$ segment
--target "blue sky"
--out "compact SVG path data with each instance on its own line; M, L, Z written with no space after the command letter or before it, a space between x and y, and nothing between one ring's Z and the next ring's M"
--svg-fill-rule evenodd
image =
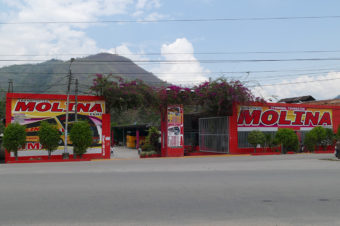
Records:
M339 16L340 1L333 0L298 0L182 0L75 0L71 1L61 0L0 0L0 45L1 59L14 59L27 60L46 60L52 58L66 60L72 57L78 57L101 52L117 53L137 61L159 60L179 62L170 64L156 63L137 63L142 67L154 73L164 80L185 86L193 85L208 79L224 76L228 79L240 79L258 95L274 101L281 98L305 95L312 95L318 99L330 99L340 94L337 88L340 86L340 69L339 62L334 60L269 62L238 62L206 63L205 60L251 60L270 59L340 58L340 52L321 52L313 53L305 51L340 51L340 33L339 28L340 18L322 19L256 20L195 22L132 23L36 24L24 23L35 21L84 21L123 20L196 19L229 18L267 18L280 17ZM23 63L23 62L2 62L2 65ZM184 63L179 61L190 61L190 63ZM149 53L159 53L154 56Z

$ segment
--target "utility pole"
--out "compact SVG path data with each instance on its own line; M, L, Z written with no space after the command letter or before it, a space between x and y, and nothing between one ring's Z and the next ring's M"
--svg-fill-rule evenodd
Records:
M8 84L8 93L13 93L13 80L11 79L9 79Z
M63 159L69 159L69 155L67 147L68 143L67 141L68 139L68 129L69 111L69 99L70 89L72 77L71 65L74 61L74 58L71 58L70 61L69 69L68 80L67 97L66 108L66 112L65 129L64 147L64 152L62 156Z
M77 101L78 97L78 80L76 77L75 84L75 120L77 123L77 113L78 99Z

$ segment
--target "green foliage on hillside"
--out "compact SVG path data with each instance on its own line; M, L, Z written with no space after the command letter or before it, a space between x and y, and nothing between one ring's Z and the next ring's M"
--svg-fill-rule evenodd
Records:
M13 80L14 92L29 93L43 93L66 94L67 86L67 76L69 72L70 61L63 61L53 59L43 63L35 64L14 65L0 68L0 81L7 87L9 78ZM90 89L97 74L109 74L123 78L126 81L140 80L147 84L158 86L165 83L160 79L137 65L127 58L113 54L102 53L82 58L76 58L71 67L72 73L72 77L78 78L79 84L79 94L84 95L94 94ZM112 114L113 123L121 125L121 124L146 123L157 124L157 120L154 113L147 110L137 108L130 111L126 111L118 117L113 111ZM5 102L0 101L0 119L5 118ZM0 93L0 98L4 100L5 97L5 92ZM75 89L74 83L72 83L71 90L72 95ZM2 128L0 124L0 133Z
M54 59L38 64L34 64L14 65L0 68L0 80L2 84L8 84L8 80L12 78L13 82L14 92L48 93L65 94L67 87L67 76L69 72L70 61L63 61ZM92 85L95 74L111 74L119 76L129 81L139 79L151 84L159 84L163 83L160 79L135 64L127 58L112 54L102 53L82 58L76 58L71 67L73 77L79 79L79 89L81 94L89 94L91 85ZM74 84L72 89L74 90Z

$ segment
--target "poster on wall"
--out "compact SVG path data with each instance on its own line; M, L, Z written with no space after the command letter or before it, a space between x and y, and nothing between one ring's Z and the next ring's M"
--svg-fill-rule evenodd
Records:
M168 147L182 147L183 145L183 108L180 106L168 106L167 112L168 126Z
M51 154L60 155L64 150L65 142L70 146L70 153L72 153L72 143L69 138L65 141L66 106L66 100L38 99L29 99L11 98L11 122L17 122L22 125L26 125L26 144L24 149L20 150L20 156L25 156L46 155L47 153L39 142L38 132L40 128L41 123L45 121L56 126L60 134L59 148ZM79 100L77 107L77 116L78 120L88 121L93 135L92 139L92 143L90 147L87 151L87 153L102 153L102 116L105 112L105 104L104 100ZM72 102L69 105L69 132L72 127L72 125L75 121L75 116L74 112L76 103Z
M238 130L256 129L277 128L287 127L291 128L291 127L299 129L310 129L317 126L320 126L332 128L332 109L323 109L300 107L272 106L238 106L238 118L237 120Z

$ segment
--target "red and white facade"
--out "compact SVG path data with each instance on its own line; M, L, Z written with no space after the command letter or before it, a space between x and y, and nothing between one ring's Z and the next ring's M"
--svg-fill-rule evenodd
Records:
M233 105L233 114L229 118L229 154L241 154L252 153L254 152L254 148L244 146L242 142L242 138L247 137L247 133L253 130L259 130L265 132L275 132L282 128L289 128L295 130L299 137L304 133L317 126L321 126L325 128L331 128L335 133L340 123L340 106L313 105L305 104L293 104L271 103L253 103L246 105ZM270 151L265 148L261 148L256 151L259 152L265 152Z
M64 152L64 142L68 143L68 152L73 159L73 149L69 138L65 141L65 136L66 102L67 95L33 94L8 93L6 99L6 125L13 122L17 122L26 126L26 131L27 135L25 147L18 151L18 160L47 160L47 152L39 142L38 134L40 123L44 121L55 124L61 134L60 145L52 154L51 159L56 160L61 159ZM89 122L93 135L93 142L91 146L83 156L84 159L101 158L110 158L110 115L105 113L105 101L103 97L93 96L78 96L77 113L78 120L84 120ZM71 95L69 107L69 122L74 121L75 115L75 96ZM6 151L5 160L6 162L15 160L14 153L10 153Z

